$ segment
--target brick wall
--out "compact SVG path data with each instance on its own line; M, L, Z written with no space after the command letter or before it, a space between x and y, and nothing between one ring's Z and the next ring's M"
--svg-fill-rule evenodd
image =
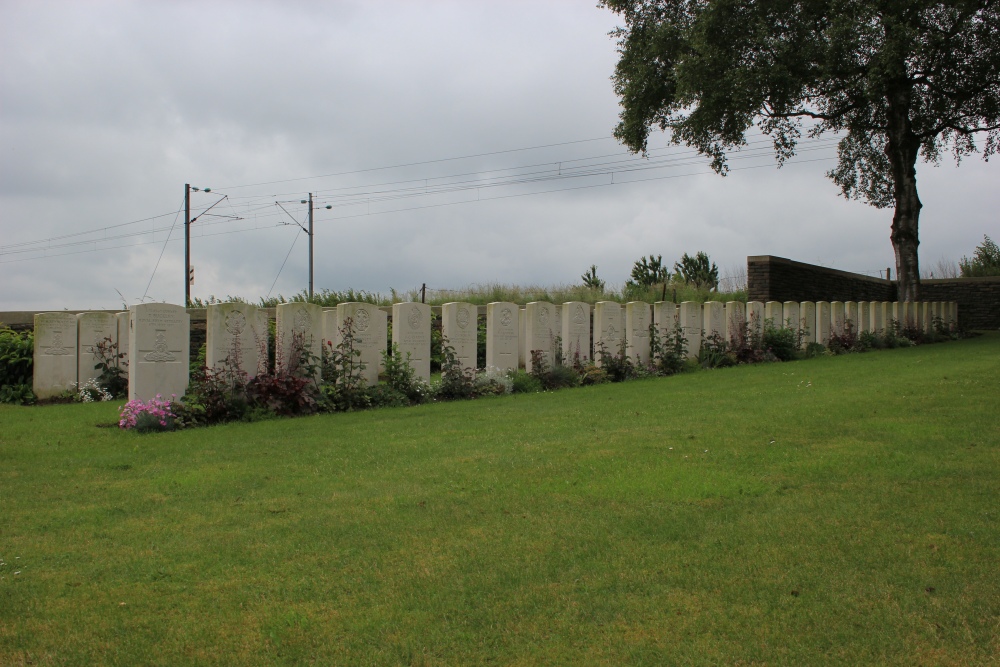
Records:
M804 263L773 256L749 256L747 260L748 298L753 301L895 301L897 297L896 283L892 281ZM959 326L964 329L1000 329L1000 277L931 280L922 280L920 295L922 301L954 301L958 303Z

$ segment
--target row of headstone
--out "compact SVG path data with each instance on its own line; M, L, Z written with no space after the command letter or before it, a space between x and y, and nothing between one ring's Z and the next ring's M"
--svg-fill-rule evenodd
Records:
M687 356L697 356L703 341L716 336L728 341L739 335L761 333L765 320L802 331L803 346L815 341L827 345L831 335L843 335L847 330L876 332L888 328L893 321L904 327L932 333L936 320L953 329L958 319L955 302L691 302L625 303L603 301L595 304L532 302L522 308L510 302L495 302L486 306L486 364L504 371L524 366L530 372L536 362L552 366L559 351L565 363L593 359L600 365L602 354L624 353L644 364L650 360L650 324L662 339L679 326L688 342ZM189 375L190 317L184 307L167 304L139 304L122 313L40 313L35 316L34 391L39 398L50 398L98 376L96 348L101 340L112 340L128 361L129 399L149 400L155 396L184 395ZM385 365L381 354L388 346L388 313L368 303L343 303L331 309L297 301L276 307L276 369L293 371L299 363L320 357L340 344L345 325L350 322L361 377L374 384ZM251 378L267 369L268 318L265 311L245 303L210 304L206 317L206 364L211 368L236 368ZM431 307L418 303L396 303L392 308L392 340L419 378L430 380ZM478 339L478 308L471 303L445 303L441 310L442 340L451 347L460 366L471 371L477 367Z

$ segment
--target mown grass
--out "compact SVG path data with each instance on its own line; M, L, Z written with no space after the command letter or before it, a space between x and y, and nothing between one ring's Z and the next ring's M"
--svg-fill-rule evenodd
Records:
M546 394L248 424L143 436L94 425L115 420L114 404L0 409L0 664L343 664L347 665L580 664L989 665L1000 655L1000 428L1000 336L990 335L950 344L716 371Z

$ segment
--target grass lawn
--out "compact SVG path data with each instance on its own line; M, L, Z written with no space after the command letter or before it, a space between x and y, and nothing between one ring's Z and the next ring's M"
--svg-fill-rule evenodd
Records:
M998 665L1000 653L1000 334L955 343L716 371L536 395L228 426L146 436L94 426L115 420L117 404L0 408L0 665L257 665L282 664L405 665L859 665Z

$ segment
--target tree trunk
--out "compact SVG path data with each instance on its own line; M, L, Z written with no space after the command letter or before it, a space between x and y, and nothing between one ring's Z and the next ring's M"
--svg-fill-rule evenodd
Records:
M919 300L918 227L919 213L922 206L918 196L915 169L920 143L912 131L909 114L911 92L908 85L890 95L888 101L887 138L886 153L890 163L894 186L895 207L890 237L895 254L897 278L897 301L915 301Z

